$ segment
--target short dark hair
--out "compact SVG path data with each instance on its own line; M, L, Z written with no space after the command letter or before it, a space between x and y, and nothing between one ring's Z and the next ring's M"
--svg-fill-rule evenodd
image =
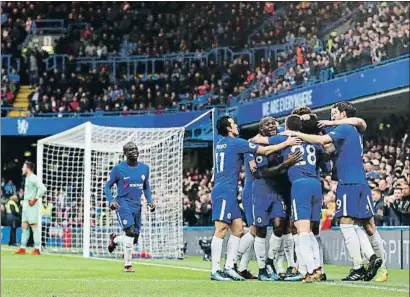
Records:
M35 168L35 167L34 163L29 161L25 161L25 163L24 163L28 169L30 169L33 173Z
M345 112L347 117L354 117L356 114L356 108L350 102L344 101L340 101L333 105L332 108L336 108L341 112Z
M318 128L318 118L316 114L310 114L310 116L309 120L303 120L302 123L302 127L301 132L308 134L313 134L318 135L322 129Z
M299 115L299 116L307 114L311 114L312 112L312 111L309 107L305 106L300 106L295 108L294 108L291 114Z
M259 123L259 132L263 131L262 130L262 128L265 122L269 120L272 120L276 122L278 121L273 117L271 116L266 116L262 118Z
M290 130L296 131L300 131L302 127L302 121L299 115L294 114L290 114L286 119L286 128Z
M124 153L130 149L136 147L137 149L138 151L138 149L137 145L133 142L129 141L131 142L126 143L123 147L123 151Z
M228 127L231 127L231 123L230 123L229 119L234 119L230 116L222 116L222 117L218 119L216 124L217 128L218 134L222 136L227 136L229 132L228 131Z

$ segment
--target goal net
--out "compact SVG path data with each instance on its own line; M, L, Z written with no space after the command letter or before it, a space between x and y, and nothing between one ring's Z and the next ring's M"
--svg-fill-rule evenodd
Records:
M110 172L113 167L124 159L122 147L126 143L130 141L137 143L140 154L138 160L150 166L150 184L156 209L154 213L148 212L145 197L142 198L142 227L136 253L137 257L177 258L182 257L183 237L182 180L184 127L172 128L128 128L97 126L89 122L56 135L38 141L38 174L48 189L46 197L53 207L51 215L42 215L41 225L43 242L46 252L71 253L81 253L86 257L122 257L122 247L118 246L112 255L107 250L110 234L122 232L116 216L116 212L110 210L104 192L104 187ZM114 198L116 191L115 185L112 190Z

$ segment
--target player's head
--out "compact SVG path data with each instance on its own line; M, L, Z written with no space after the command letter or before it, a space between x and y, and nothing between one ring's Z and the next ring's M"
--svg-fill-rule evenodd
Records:
M311 114L312 112L312 111L309 107L305 106L300 106L295 108L294 108L291 114L299 115L300 116L308 114Z
M287 130L297 131L301 131L302 127L302 121L299 115L293 114L292 114L288 116L285 121L285 126Z
M277 122L275 118L268 116L262 119L259 124L259 133L263 136L269 137L272 136L276 135L277 131Z
M356 108L349 102L345 101L341 101L333 105L331 109L331 119L334 120L340 120L345 118L354 117L356 114Z
M27 161L23 164L22 171L23 175L28 175L26 174L34 172L34 167L35 169L34 163L30 162L31 161Z
M128 142L123 146L123 150L124 154L127 158L127 160L133 161L137 161L139 154L138 148L136 144L132 142Z
M223 116L217 120L217 128L218 134L225 137L228 136L233 136L235 137L239 135L238 126L233 118L229 116Z
M318 128L318 118L316 114L310 114L310 119L308 120L303 120L302 123L302 127L301 132L308 134L313 134L318 135L322 129Z

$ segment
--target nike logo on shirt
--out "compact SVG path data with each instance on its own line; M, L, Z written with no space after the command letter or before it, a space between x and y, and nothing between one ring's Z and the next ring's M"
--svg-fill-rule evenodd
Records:
M126 180L130 178L131 177L125 177L122 179Z

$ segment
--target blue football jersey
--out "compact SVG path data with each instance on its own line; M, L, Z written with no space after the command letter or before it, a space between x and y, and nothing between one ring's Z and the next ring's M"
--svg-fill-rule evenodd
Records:
M288 168L288 174L289 178L292 183L298 179L307 178L314 178L319 179L319 173L318 160L319 156L323 153L323 148L319 145L310 144L305 142L300 143L302 144L289 147L285 148L283 153L285 159L292 153L299 151L301 151L303 160L296 164Z
M277 133L281 133L281 132L285 131L285 123L281 123L283 124L280 124L277 130Z
M244 154L250 153L253 154L258 150L258 145L249 142L243 139L239 138L227 137L222 137L218 142L216 146L215 153L215 187L225 187L228 189L236 189L238 184L239 176L240 171L244 161Z
M327 134L331 137L335 146L337 153L334 163L339 181L340 183L359 184L367 183L362 159L363 149L363 144L362 135L354 126L348 125L340 125Z
M111 172L108 180L106 183L104 191L108 201L110 202L114 199L111 193L111 188L113 184L117 184L117 195L116 200L120 203L124 201L131 203L134 205L141 205L141 196L143 192L148 203L152 203L152 196L149 181L149 166L140 162L134 167L130 166L126 161L122 161L113 168Z
M246 153L245 155L244 153L244 158L245 176L245 187L247 186L252 187L252 184L255 178L250 169L249 162L253 160L254 160L254 155L250 153Z

